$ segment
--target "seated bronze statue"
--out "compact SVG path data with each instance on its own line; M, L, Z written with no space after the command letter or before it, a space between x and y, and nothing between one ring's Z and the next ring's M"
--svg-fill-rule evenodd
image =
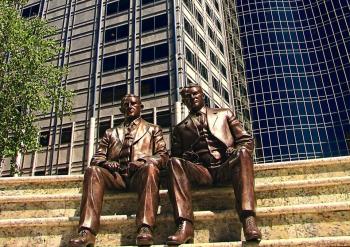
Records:
M143 106L138 96L128 94L121 100L121 111L125 116L125 121L116 128L107 129L99 145L98 150L91 161L91 165L85 172L83 186L83 193L81 203L79 229L79 236L70 240L69 246L93 246L100 226L100 217L105 189L136 191L138 194L138 198L136 218L136 223L138 230L136 241L136 245L149 245L153 244L153 238L152 231L155 221L159 199L159 170L166 166L168 159L168 155L165 142L160 127L147 122L140 117L140 113Z
M174 235L168 237L167 245L177 245L191 241L194 236L193 222L194 220L191 193L191 184L204 185L212 185L228 183L232 183L236 201L236 209L242 223L245 237L247 241L253 241L261 239L261 234L256 224L255 211L254 178L252 155L254 146L252 137L243 128L233 112L229 109L214 109L205 107L203 90L198 84L190 84L179 92L184 103L190 111L189 115L173 129L172 138L172 157L168 165L169 173L169 182L168 189L178 229Z

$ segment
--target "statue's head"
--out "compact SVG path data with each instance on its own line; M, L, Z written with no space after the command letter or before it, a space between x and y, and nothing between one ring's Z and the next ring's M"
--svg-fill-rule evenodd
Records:
M203 91L200 85L192 83L191 83L181 89L180 93L182 98L182 102L186 105L189 110L193 112L199 111L205 104Z
M124 96L121 101L121 107L120 109L126 118L130 119L134 119L139 117L144 106L143 105L141 102L140 97L132 94L128 94Z

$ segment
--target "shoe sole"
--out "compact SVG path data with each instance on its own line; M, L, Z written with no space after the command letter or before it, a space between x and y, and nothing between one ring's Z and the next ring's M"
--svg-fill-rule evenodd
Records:
M137 246L148 246L153 245L153 241L145 240L137 240L136 243Z
M189 238L182 243L177 242L169 241L166 242L167 245L179 245L189 243L193 243L193 240L195 240L191 237Z

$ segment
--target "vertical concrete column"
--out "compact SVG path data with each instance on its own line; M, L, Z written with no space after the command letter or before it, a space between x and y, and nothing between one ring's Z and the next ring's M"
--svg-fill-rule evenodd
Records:
M31 176L35 176L35 171L37 163L37 151L35 151L33 155L32 161L31 172Z
M181 114L182 116L181 106L181 102L177 101L175 104L175 124L176 124L180 123L182 119Z
M68 166L68 175L72 174L71 173L72 165L73 154L74 140L75 126L75 122L72 122L72 132L70 144L69 149L69 155L68 159L69 157Z
M153 124L157 124L157 108L155 107L153 107Z
M90 166L90 162L93 156L94 151L94 147L95 131L95 127L96 123L95 122L95 117L91 117L90 120L89 136L88 149L88 158L87 163L88 161L88 166Z

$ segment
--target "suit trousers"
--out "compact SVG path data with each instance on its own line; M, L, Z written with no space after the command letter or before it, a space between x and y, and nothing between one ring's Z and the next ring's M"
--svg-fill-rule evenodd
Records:
M138 193L138 201L136 215L136 225L139 227L144 224L148 225L152 227L155 223L155 219L159 202L159 169L154 164L150 163L138 169L130 178L124 178L118 173L111 174L107 169L97 166L88 167L84 176L83 189L83 193L81 202L80 215L79 230L87 228L88 229L95 234L97 234L100 226L100 218L102 207L104 193L106 189L112 189L122 191L134 191Z
M227 160L218 167L208 168L201 164L189 162L191 161L178 158L171 158L168 166L169 172L168 190L170 199L173 206L174 216L176 223L180 218L185 219L193 222L194 219L192 205L191 184L206 186L212 185L232 183L236 200L236 209L242 221L243 214L255 214L254 176L253 167L253 163L251 155L244 149L239 151L238 156Z

